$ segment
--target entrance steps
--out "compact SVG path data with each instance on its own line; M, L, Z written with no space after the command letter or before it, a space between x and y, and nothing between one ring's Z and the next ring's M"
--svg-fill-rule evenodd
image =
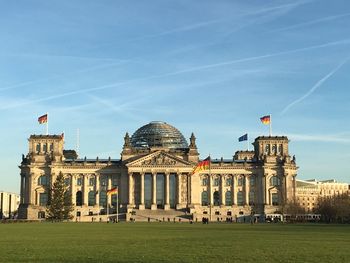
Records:
M143 210L133 209L128 215L128 221L145 222L187 222L191 220L192 220L192 215L188 214L185 209L183 210L177 210L173 209L167 210L160 209L154 210L147 209Z

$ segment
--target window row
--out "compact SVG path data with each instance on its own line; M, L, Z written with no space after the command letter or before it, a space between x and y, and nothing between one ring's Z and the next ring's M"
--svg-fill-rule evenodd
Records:
M38 143L36 146L36 151L37 153L41 152L45 152L45 153L49 151L52 152L54 148L54 147L53 143L47 144L49 143Z
M88 196L88 203L87 201L88 206L92 206L96 205L97 191L89 191ZM107 192L105 191L100 191L99 194L99 205L102 206L106 206L107 204ZM82 191L77 191L75 197L75 202L76 206L82 206L83 204L83 195ZM39 196L39 205L42 206L46 206L48 201L48 194L46 193L40 193ZM111 202L113 206L117 203L117 195L113 194L111 197ZM70 192L67 191L66 194L70 196Z
M38 178L38 185L40 185L45 186L49 184L49 180L48 176L43 175ZM84 179L83 177L78 177L76 180L76 185L80 186L83 185ZM100 186L107 186L107 178L100 178ZM95 186L95 181L96 181L94 177L90 177L88 183L89 186ZM71 178L69 177L65 177L64 180L65 185L68 186L71 184ZM118 184L118 178L114 177L112 179L112 186L117 186Z
M213 194L213 205L216 206L224 205L229 206L233 205L233 200L232 202L233 197L231 191L227 191L225 194L225 202L223 205L221 202L220 195L219 191L215 191ZM201 202L202 206L208 206L209 204L209 196L207 191L203 191L201 195ZM242 206L245 204L244 192L240 191L238 192L237 193L237 205ZM249 195L249 200L248 204L250 205L254 205L255 199L255 192L250 190Z
M282 144L276 145L277 144L269 145L271 144L266 144L265 147L265 154L269 155L272 154L283 154L283 146Z
M245 185L246 181L246 178L244 177L239 177L237 180L237 184L238 186L242 186ZM221 181L221 178L219 177L213 179L213 186L219 186ZM226 178L225 182L225 186L232 186L233 184L233 179L231 178ZM203 179L202 177L202 186L208 186L209 184L209 179L208 177L204 177ZM249 185L251 186L255 186L256 184L256 178L254 177L250 177L249 180Z

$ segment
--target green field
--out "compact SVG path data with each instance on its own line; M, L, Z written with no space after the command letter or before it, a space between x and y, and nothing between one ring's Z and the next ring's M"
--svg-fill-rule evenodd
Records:
M298 225L266 224L211 224L207 225L178 223L121 223L117 224L95 223L20 223L16 224L0 224L0 262L350 262L350 225L320 225L316 224Z

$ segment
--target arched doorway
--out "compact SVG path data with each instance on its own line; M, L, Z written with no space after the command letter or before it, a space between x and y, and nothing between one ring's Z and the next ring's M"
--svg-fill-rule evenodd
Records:
M78 206L82 206L82 192L80 191L79 190L76 194L76 205Z
M213 202L214 206L219 206L220 204L220 195L219 191L215 191L213 194Z

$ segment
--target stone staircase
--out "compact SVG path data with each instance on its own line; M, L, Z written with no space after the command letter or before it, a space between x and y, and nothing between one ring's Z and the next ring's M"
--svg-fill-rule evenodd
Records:
M135 209L130 212L127 217L127 221L144 222L188 222L192 219L192 215L188 214L185 210L177 210L173 209L167 210L160 209L154 210L147 209L143 210L139 210Z

